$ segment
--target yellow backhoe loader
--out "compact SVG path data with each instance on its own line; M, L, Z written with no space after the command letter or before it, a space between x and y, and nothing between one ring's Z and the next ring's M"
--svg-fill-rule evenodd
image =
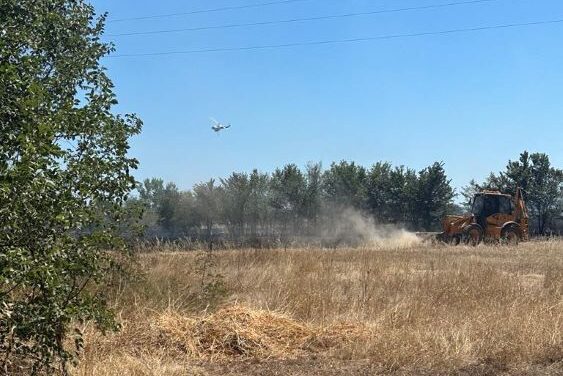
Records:
M458 216L450 215L445 217L442 222L442 232L437 234L436 238L441 241L455 245L463 243L475 246L483 241L490 242L499 242L510 244L516 244L520 241L527 241L529 237L527 209L522 194L521 188L517 188L515 197L496 191L486 190L476 194L473 199L471 213L464 216Z

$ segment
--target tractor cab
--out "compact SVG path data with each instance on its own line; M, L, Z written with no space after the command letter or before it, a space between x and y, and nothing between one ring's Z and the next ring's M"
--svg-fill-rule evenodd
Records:
M512 215L515 210L514 202L512 196L501 193L497 191L486 191L476 194L473 200L471 212L475 217L476 222L484 229L487 227L487 218L497 214L506 215Z

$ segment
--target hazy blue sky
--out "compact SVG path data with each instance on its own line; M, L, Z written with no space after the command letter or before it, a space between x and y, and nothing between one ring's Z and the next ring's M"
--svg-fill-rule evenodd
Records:
M456 188L465 184L472 178L483 179L491 170L498 171L525 149L549 153L554 164L563 167L563 23L454 34L332 45L310 46L262 50L164 56L109 58L104 61L116 85L120 112L137 112L145 122L143 133L134 139L132 152L141 162L138 178L157 176L177 182L182 189L213 177L223 177L234 171L249 171L254 168L269 171L288 162L303 166L309 161L321 161L326 168L332 161L353 160L367 166L382 160L419 169L437 160L443 162ZM107 37L117 44L117 54L161 52L368 37L548 20L563 19L563 0L498 0L476 4L299 23L136 36ZM460 0L304 0L286 4L148 20L109 22L107 34L276 20L449 3ZM132 1L95 0L92 4L115 19L269 2L265 0ZM209 116L234 124L232 128L217 136L210 129Z

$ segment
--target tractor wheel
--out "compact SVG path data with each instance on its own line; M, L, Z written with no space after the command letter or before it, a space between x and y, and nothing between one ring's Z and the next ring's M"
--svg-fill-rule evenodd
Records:
M502 244L511 245L518 245L520 238L520 237L519 233L517 229L513 227L507 227L503 232L501 239Z
M477 246L483 240L484 234L482 229L479 225L475 224L468 226L464 233L464 240L465 244L473 246Z
M459 245L461 241L461 236L459 235L455 235L451 237L450 241L450 245L455 246Z

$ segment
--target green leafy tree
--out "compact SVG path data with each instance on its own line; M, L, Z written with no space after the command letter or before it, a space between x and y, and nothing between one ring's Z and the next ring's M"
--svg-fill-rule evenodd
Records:
M367 196L367 174L365 168L352 162L342 161L339 164L333 163L329 169L323 175L323 188L326 200L331 204L339 207L352 208L361 210L366 208Z
M145 226L144 231L149 238L160 237L168 239L174 239L185 235L194 224L196 220L195 211L193 205L193 197L191 192L181 192L178 188L175 183L170 182L165 184L162 179L154 178L150 179L145 179L142 184L137 187L140 197L129 201L137 201L143 206L144 210L142 222Z
M367 182L367 202L369 210L377 221L382 223L411 224L416 216L415 210L417 182L417 176L415 171L402 166L393 168L390 163L379 162L372 166L368 173Z
M139 192L139 199L150 209L154 209L157 211L163 198L165 187L163 179L153 178L151 179L145 179L137 188Z
M454 191L450 184L450 180L448 180L442 163L437 162L419 172L417 186L415 195L416 201L415 200L416 215L419 220L419 224L426 230L430 230L438 227L441 219L448 211L451 206L452 200L454 196Z
M390 175L390 187L391 191L389 195L388 206L389 208L387 222L409 225L414 228L418 228L419 217L418 198L418 176L414 169L407 168L400 166L393 169Z
M93 7L80 0L5 0L0 3L0 302L0 365L7 374L19 372L29 375L43 371L51 373L57 368L65 374L68 362L82 346L81 335L77 328L73 334L75 346L74 351L66 346L71 327L80 322L93 320L102 331L115 327L114 321L104 302L103 285L112 266L112 254L123 247L114 233L122 218L122 204L135 184L130 172L138 163L127 155L129 138L140 131L141 121L132 115L118 116L111 111L116 102L112 84L99 60L112 51L112 46L101 41L105 16L96 19Z
M144 236L149 239L160 238L166 236L165 231L162 226L162 206L165 196L165 185L164 180L157 178L153 178L149 179L146 179L136 187L140 196L128 199L128 205L139 207L142 212L140 223L141 224Z
M270 204L273 209L276 216L281 222L282 237L286 238L289 230L288 224L292 225L294 234L299 233L299 220L302 216L305 197L305 193L307 188L305 176L295 164L289 164L280 169L276 169L272 175L270 181L270 187L271 193L270 200Z
M161 199L158 207L159 221L167 237L175 237L181 234L181 230L178 225L177 220L178 210L182 196L175 183L167 183L162 193Z
M309 163L306 167L306 187L305 189L302 207L302 215L307 221L309 231L315 231L321 214L322 202L322 165L319 163Z
M223 206L222 204L224 222L227 223L233 236L239 240L244 235L247 212L247 207L251 192L251 188L248 175L244 173L234 173L226 179L221 179Z
M396 209L391 207L390 203L392 199L391 194L391 178L392 168L390 163L384 162L378 162L370 169L367 175L367 205L374 218L380 222L385 222L392 216Z
M250 226L250 230L251 234L255 239L258 234L260 228L263 232L265 228L269 228L268 223L270 219L270 178L268 174L259 172L255 170L249 175L249 186L250 192L247 207L248 222Z
M215 180L212 179L205 183L196 184L193 189L195 201L195 209L201 224L204 228L206 241L209 242L209 246L212 247L213 235L213 227L218 223L221 218L221 189L215 185Z
M174 230L173 237L183 237L187 236L192 237L197 236L198 232L198 227L201 223L199 216L194 195L191 191L183 191L179 193L179 199L173 213L172 221Z

